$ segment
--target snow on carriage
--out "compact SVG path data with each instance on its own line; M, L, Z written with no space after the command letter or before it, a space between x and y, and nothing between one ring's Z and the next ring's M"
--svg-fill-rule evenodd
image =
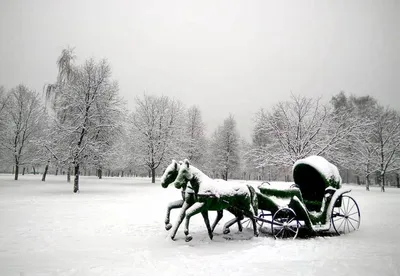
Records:
M256 218L260 227L261 232L265 232L265 226L271 225L271 234L276 238L296 238L300 228L306 227L313 232L320 232L332 229L338 234L348 233L357 230L360 225L360 211L356 201L348 194L352 189L341 187L341 179L337 167L322 157L318 156L312 156L299 160L293 165L293 174L294 184L287 188L275 187L267 182L257 185L258 208L260 212ZM267 218L272 216L272 220Z

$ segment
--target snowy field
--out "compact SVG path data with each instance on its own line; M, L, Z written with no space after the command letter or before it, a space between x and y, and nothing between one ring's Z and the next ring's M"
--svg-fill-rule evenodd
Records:
M10 175L0 175L0 276L17 275L160 275L338 275L400 275L400 207L400 189L388 188L386 193L381 193L376 186L369 192L364 191L364 187L354 186L351 195L356 199L361 211L361 225L359 230L348 235L305 238L293 240L276 240L267 236L253 237L251 229L238 234L236 224L231 228L232 232L227 235L222 235L222 224L232 217L227 212L215 232L214 240L210 241L202 219L200 215L192 219L191 230L194 239L189 243L184 242L183 226L179 231L175 242L168 239L168 233L164 228L164 219L167 203L180 198L180 192L174 188L162 189L159 183L151 184L149 179L131 178L107 178L100 181L94 177L81 177L80 194L72 194L72 183L66 183L65 176L49 176L45 184L39 180L41 176L25 175L15 182ZM172 212L172 223L174 223L178 210ZM214 219L215 211L209 214Z

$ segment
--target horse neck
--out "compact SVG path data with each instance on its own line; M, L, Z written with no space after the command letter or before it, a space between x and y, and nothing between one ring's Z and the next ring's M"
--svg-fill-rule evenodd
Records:
M200 185L206 181L210 180L210 178L200 170L193 166L191 166L191 172L193 175L193 177L191 181L190 182L193 188L198 192Z

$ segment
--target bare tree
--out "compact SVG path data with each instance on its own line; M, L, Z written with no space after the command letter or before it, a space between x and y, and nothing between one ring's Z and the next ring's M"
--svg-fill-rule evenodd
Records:
M371 174L377 171L379 163L377 162L376 158L379 146L373 134L377 126L378 116L378 105L376 100L369 96L365 96L357 97L353 95L347 98L346 93L342 92L332 98L331 103L333 105L335 114L336 113L348 112L350 110L352 117L357 119L360 127L356 129L345 139L341 143L341 147L339 147L338 154L343 158L339 158L340 164L346 168L354 170L355 172L364 176L366 180L366 189L368 192L371 181L370 180Z
M381 191L384 192L385 190L385 176L387 172L395 171L399 169L398 164L398 154L400 150L400 118L399 114L395 111L388 108L381 107L380 110L379 115L376 126L373 135L379 146L378 149L377 159L379 164L379 170L381 186Z
M222 125L217 128L213 135L213 140L211 145L216 164L214 165L221 170L224 179L228 180L229 173L233 172L235 169L239 168L240 163L239 156L239 134L236 127L236 122L233 115L229 115L229 117L225 119Z
M14 175L15 173L14 179L18 180L19 169L21 165L28 164L33 158L35 152L34 147L34 141L38 136L41 130L41 122L43 115L43 110L40 104L38 94L30 90L25 85L19 85L10 91L8 100L3 108L5 113L6 123L5 127L0 130L2 139L0 141L0 145L3 150L4 151L8 152L8 156L12 159L15 166Z
M185 155L184 157L189 159L193 163L200 167L203 164L204 160L205 145L204 124L202 120L201 112L197 106L193 106L186 111L185 122L185 128L180 140L184 143L184 149Z
M50 84L46 84L44 87L46 105L49 109L50 112L57 108L55 107L56 101L60 90L63 86L73 81L75 76L76 68L74 64L76 57L74 53L74 48L68 47L65 49L63 49L61 54L57 60L57 64L58 72L57 79L56 83Z
M136 106L130 118L131 124L130 134L132 139L131 141L132 155L135 159L135 163L141 166L145 166L149 171L152 179L152 183L155 183L156 170L162 163L171 158L173 153L176 151L176 147L180 147L178 138L181 133L184 126L182 115L183 113L183 108L180 102L172 100L165 96L158 97L144 94L143 98L136 98Z
M91 58L81 66L74 68L74 78L59 86L58 95L55 100L55 113L54 120L52 125L53 129L51 136L53 140L58 141L54 150L56 156L64 163L73 166L74 170L74 193L79 192L79 178L81 165L90 162L97 153L101 150L105 143L112 141L112 134L119 125L119 121L121 110L121 101L118 95L118 87L117 83L111 80L111 70L107 61L103 60L96 62Z
M353 130L359 126L358 122L352 118L350 112L346 112L335 114L329 106L320 103L320 99L314 99L301 96L292 95L291 101L281 102L274 106L270 112L261 115L256 118L256 122L259 126L257 131L269 136L271 140L268 147L264 149L265 153L265 159L269 158L273 162L277 165L287 165L291 166L295 161L310 155L322 155L326 156L331 154L331 158L334 158L333 153L336 152L337 147Z

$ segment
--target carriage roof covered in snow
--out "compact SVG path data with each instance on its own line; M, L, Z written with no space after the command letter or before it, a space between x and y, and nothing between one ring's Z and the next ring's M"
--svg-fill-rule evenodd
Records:
M301 191L304 200L309 203L311 203L306 205L313 205L312 202L317 203L315 207L318 208L324 196L326 188L331 187L338 189L341 187L341 179L338 168L324 158L319 156L309 156L309 157L296 161L293 167L293 178L295 183Z

